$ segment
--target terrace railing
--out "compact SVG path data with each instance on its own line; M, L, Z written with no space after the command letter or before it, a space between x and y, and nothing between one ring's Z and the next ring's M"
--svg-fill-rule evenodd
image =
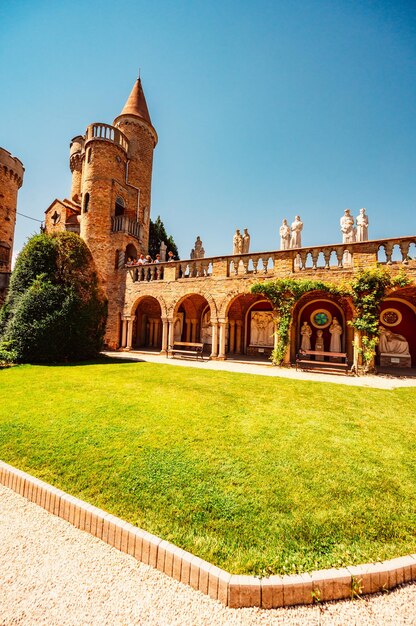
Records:
M378 263L386 265L407 265L414 262L416 268L416 236L375 240L345 244L305 247L294 249L205 258L196 260L183 260L161 264L140 266L126 266L132 274L133 281L164 280L169 281L197 279L213 277L243 277L253 275L279 276L319 271L338 272L352 272L356 269Z

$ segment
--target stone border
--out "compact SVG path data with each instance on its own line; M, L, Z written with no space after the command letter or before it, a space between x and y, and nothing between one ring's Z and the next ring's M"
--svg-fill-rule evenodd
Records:
M253 576L233 575L157 537L60 490L28 474L0 461L0 483L45 509L121 551L185 584L232 608L259 607L266 609L349 598L363 594L376 593L416 579L416 554L398 558L383 562L366 564L337 569L315 571L310 574L275 576L260 579Z

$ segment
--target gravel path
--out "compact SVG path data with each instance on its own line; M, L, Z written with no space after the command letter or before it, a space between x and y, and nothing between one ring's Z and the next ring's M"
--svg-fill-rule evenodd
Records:
M326 604L319 607L298 607L268 611L257 609L228 609L198 592L192 590L81 531L0 485L0 626L33 625L61 626L72 625L105 626L139 625L160 626L247 626L302 625L331 626L365 625L396 626L416 624L416 584L406 585L391 593L358 600Z
M266 376L321 382L329 382L344 385L391 390L402 387L416 387L416 377L396 377L387 375L349 376L334 374L314 372L298 371L294 368L276 367L267 362L240 362L233 360L220 361L185 359L176 358L172 359L154 353L133 351L125 352L118 352L106 351L101 354L114 358L133 360L182 367L192 367L207 370L225 371Z

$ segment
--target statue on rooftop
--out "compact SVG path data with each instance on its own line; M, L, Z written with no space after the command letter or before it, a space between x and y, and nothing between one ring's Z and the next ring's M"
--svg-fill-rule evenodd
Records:
M368 228L369 222L368 217L366 214L366 209L361 207L359 214L356 219L356 223L357 227L356 230L356 241L368 241Z
M290 248L290 244L291 230L289 225L288 224L287 219L283 219L282 224L279 230L280 240L280 250L286 250Z
M303 229L303 223L299 215L296 215L294 221L291 226L291 231L290 248L301 248L301 233Z
M250 235L247 228L245 228L242 236L243 242L243 248L242 252L245 254L249 253L250 239Z
M343 215L340 220L340 227L342 234L343 238L342 243L351 243L355 242L356 238L356 230L354 226L354 219L350 213L350 209L345 209Z
M197 238L195 242L194 247L191 251L190 256L191 259L199 259L204 258L205 254L205 251L202 245L202 242L199 235Z
M243 238L241 234L239 229L236 229L235 236L234 234L233 241L233 255L243 254Z

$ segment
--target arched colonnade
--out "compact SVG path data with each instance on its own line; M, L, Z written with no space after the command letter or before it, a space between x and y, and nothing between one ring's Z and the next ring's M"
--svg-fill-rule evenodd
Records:
M141 295L134 303L129 314L121 317L119 346L123 349L151 349L166 355L175 341L200 342L204 343L204 353L213 359L222 360L246 355L259 358L269 358L276 340L277 322L272 305L264 296L247 293L233 293L215 299L208 293L189 293L174 301L167 301L160 295ZM339 298L316 290L303 295L294 307L290 329L290 340L285 362L294 362L301 343L301 328L305 321L311 328L311 346L313 350L319 333L323 341L325 351L329 351L331 339L330 328L335 317L342 328L341 351L347 352L349 364L358 363L360 338L349 322L353 319L354 309L350 298ZM412 366L416 368L416 296L404 289L386 297L381 306L380 324L385 327L406 337L409 343ZM377 357L377 365L381 360Z

